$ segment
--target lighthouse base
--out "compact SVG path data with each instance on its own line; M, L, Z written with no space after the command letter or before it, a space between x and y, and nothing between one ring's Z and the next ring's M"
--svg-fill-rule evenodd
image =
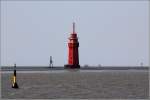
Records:
M80 65L67 64L63 66L65 67L63 68L71 69L80 68Z

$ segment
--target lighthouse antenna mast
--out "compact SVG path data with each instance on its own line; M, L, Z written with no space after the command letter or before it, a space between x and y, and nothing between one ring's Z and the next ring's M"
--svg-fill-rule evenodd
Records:
M75 22L73 22L73 34L75 34Z

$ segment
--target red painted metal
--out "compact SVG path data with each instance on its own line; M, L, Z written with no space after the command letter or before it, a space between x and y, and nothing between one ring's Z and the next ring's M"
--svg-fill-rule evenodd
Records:
M68 53L68 64L64 66L67 68L80 68L79 61L79 54L78 50L79 44L77 35L75 31L75 23L73 23L73 33L70 34L68 45L69 52Z

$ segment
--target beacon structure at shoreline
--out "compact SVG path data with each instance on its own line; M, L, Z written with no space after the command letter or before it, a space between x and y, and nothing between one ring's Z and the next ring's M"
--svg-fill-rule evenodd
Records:
M77 35L75 31L75 23L73 23L73 31L70 35L68 45L68 64L67 64L63 67L68 68L80 68L79 61L79 54L78 50L79 44Z

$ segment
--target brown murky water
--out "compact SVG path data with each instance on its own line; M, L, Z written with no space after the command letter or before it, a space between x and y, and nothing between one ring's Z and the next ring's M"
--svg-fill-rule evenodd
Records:
M142 70L132 71L124 70L122 71L90 71L86 71L80 72L82 71L55 72L47 72L45 73L44 71L39 73L18 73L17 76L17 81L20 88L19 89L15 89L11 88L11 80L10 80L12 73L2 73L2 85L1 83L2 98L11 98L18 99L16 98L33 99L54 99L67 98L88 99L96 98L113 99L148 99L149 97L149 74L147 70Z

